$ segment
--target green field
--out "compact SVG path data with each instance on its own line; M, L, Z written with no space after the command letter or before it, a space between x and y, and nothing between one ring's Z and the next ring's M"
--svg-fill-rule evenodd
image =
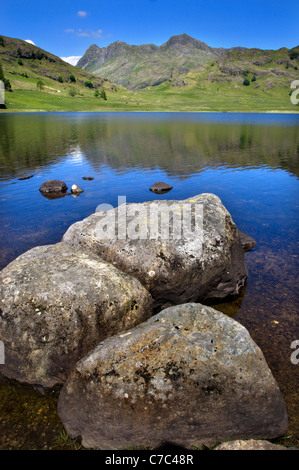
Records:
M240 85L237 89L226 83L221 86L197 87L193 86L182 89L174 88L168 83L155 87L133 92L118 87L118 91L112 91L106 90L107 100L94 97L94 90L81 90L80 95L70 96L68 86L56 86L56 91L45 88L41 91L37 91L36 83L26 83L26 88L18 85L11 80L14 92L5 92L7 110L0 110L5 113L10 112L59 111L80 112L117 111L187 112L264 112L297 113L299 108L291 103L288 89L282 89L262 90ZM53 83L45 85L53 88Z

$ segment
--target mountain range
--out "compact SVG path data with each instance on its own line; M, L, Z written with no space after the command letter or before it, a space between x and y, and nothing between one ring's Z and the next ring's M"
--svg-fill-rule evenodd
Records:
M266 69L272 69L269 73L269 78L288 76L287 68L294 68L298 66L297 62L299 55L299 47L292 49L282 48L276 51L236 47L228 49L210 47L205 43L186 34L173 36L165 43L160 46L148 44L138 46L119 41L113 42L109 46L101 48L95 44L92 44L78 62L77 66L98 76L106 78L131 90L143 89L149 86L156 86L169 80L176 86L185 86L184 78L190 72L196 71L200 74L206 71L211 64L218 64L210 76L211 79L219 79L242 77L246 71L256 76Z
M92 44L77 65L73 66L53 54L23 40L0 35L0 80L5 81L5 105L8 111L171 111L200 112L205 111L230 112L298 112L298 106L294 106L290 99L292 82L299 79L299 46L292 49L283 48L276 50L249 49L241 47L228 49L212 47L185 34L171 37L166 43L160 46L152 45L132 46L118 40L103 49ZM106 98L102 97L105 90Z

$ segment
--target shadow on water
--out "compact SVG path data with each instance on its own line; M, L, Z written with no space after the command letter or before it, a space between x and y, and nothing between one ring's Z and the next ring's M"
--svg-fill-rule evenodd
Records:
M282 443L299 446L299 429L298 366L291 362L291 342L299 338L297 277L298 273L299 183L299 117L289 115L189 114L174 113L134 114L52 113L27 115L18 114L0 115L0 270L24 251L36 246L58 242L71 224L93 213L99 204L106 203L116 206L120 195L125 195L128 202L140 202L158 199L184 199L200 193L209 192L218 195L231 214L239 229L253 237L257 242L256 248L245 254L248 271L247 282L239 297L212 306L243 324L262 351L284 396L289 418L289 437ZM2 379L0 383L0 448L44 449L49 448L80 448L80 443L68 440L56 411L57 393L39 390ZM65 181L69 190L74 183L85 191L78 198L68 197L51 199L43 197L39 190L42 183L51 178ZM163 181L174 187L167 194L157 195L148 190L157 181Z

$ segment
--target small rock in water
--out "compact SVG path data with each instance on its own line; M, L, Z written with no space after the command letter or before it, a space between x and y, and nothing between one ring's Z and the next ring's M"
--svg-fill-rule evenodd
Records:
M41 193L65 193L67 190L68 189L66 184L62 181L58 180L48 180L41 185L40 189L39 189Z
M35 175L28 175L18 178L18 180L26 180L31 178Z
M86 180L90 181L94 179L94 177L89 177L85 176L81 178L84 180Z
M77 195L78 195L82 193L83 191L84 193L84 190L80 188L80 187L75 184L73 186L72 184L71 193Z
M256 243L256 242L253 238L248 235L244 233L239 230L240 240L243 247L244 252L246 252L250 251L255 247Z
M150 191L160 194L163 194L171 190L173 187L167 184L168 183L160 182L156 182L150 187Z

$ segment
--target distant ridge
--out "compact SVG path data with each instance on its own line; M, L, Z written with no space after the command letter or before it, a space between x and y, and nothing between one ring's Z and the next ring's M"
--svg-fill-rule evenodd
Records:
M286 66L287 62L292 59L291 50L295 58L297 48L290 50L282 48L278 51L264 51L260 49L249 49L244 47L222 48L214 48L203 42L185 34L171 36L168 41L160 46L152 44L130 45L122 41L115 41L108 46L101 48L93 43L78 62L76 66L83 69L133 90L141 89L150 86L156 86L169 80L174 83L185 84L184 77L190 72L203 70L205 66L214 62L218 64L221 74L235 76L242 73L253 66L266 67L266 64L281 65ZM283 76L282 70L277 74ZM270 75L275 75L275 70Z
M168 41L160 46L152 44L146 44L138 46L134 45L130 45L121 41L115 41L108 46L101 48L93 43L78 62L77 66L98 76L104 76L105 78L114 77L114 81L130 89L138 89L159 84L175 75L186 72L202 64L210 62L221 54L225 49L212 48L205 43L193 38L186 34L172 36Z

